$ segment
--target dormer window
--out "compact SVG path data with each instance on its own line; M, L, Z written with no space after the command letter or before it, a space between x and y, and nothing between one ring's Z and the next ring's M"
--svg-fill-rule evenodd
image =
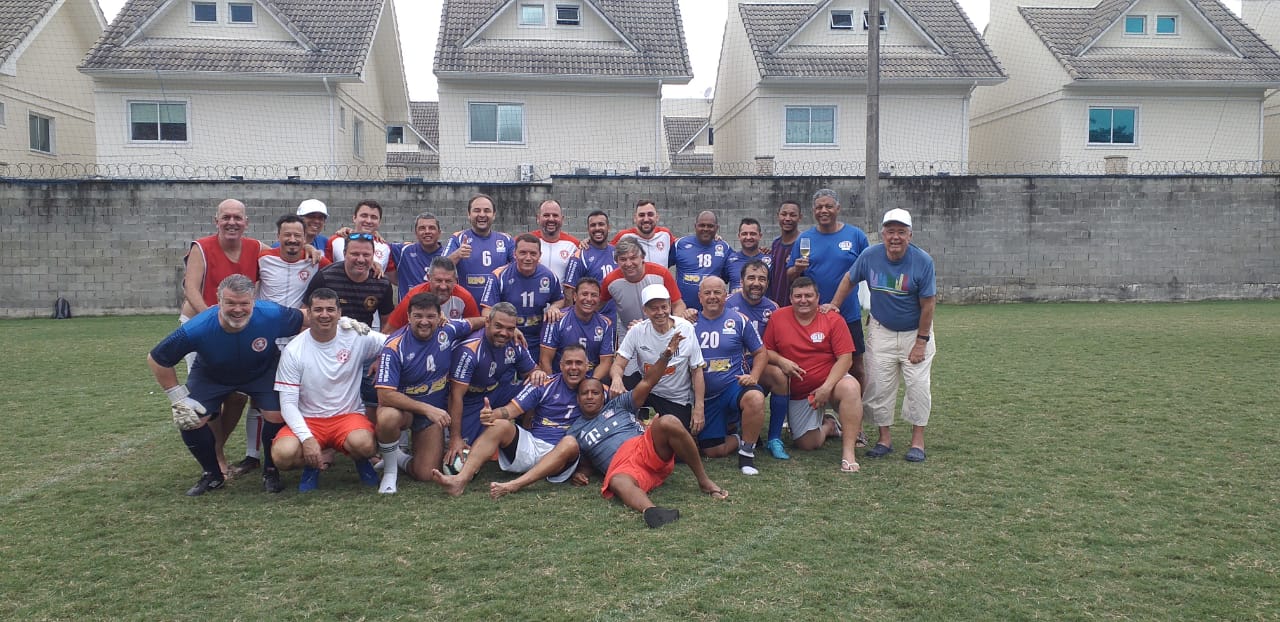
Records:
M579 5L569 5L561 4L556 6L556 25L561 26L581 26L581 14Z
M1147 30L1147 18L1143 15L1130 15L1125 17L1124 28L1124 34L1129 35L1145 35Z
M519 26L545 26L545 5L541 4L526 3L519 6Z
M212 2L192 2L193 21L199 23L215 23L218 21L217 12L217 4Z
M879 15L879 31L887 31L887 19L886 12L880 10ZM866 31L869 30L869 11L863 11L862 16L862 30Z
M832 10L830 13L830 28L834 30L853 30L853 15L852 11L844 10Z
M254 5L246 3L232 3L228 5L230 23L236 24L250 24L254 23Z
M1157 35L1178 35L1178 17L1175 15L1160 15L1156 17L1156 29L1155 31Z
M387 126L387 144L404 144L404 126Z

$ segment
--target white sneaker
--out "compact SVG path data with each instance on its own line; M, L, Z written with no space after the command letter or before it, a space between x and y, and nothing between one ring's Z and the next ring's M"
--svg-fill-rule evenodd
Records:
M751 476L757 475L760 473L758 469L753 466L742 466L740 470L744 475Z

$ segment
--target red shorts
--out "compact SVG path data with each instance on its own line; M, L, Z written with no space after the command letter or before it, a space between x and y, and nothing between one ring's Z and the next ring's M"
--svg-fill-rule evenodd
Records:
M303 417L313 436L323 449L332 448L345 452L344 446L348 435L359 430L364 430L374 434L374 427L364 413L348 413L329 417ZM296 438L294 432L286 425L277 434L274 440L285 438Z
M614 475L625 474L633 478L646 493L661 485L673 472L675 464L675 456L665 460L658 455L654 447L652 436L653 426L649 426L642 436L630 439L621 445L615 455L605 476L601 494L606 499L614 497L614 493L608 487Z

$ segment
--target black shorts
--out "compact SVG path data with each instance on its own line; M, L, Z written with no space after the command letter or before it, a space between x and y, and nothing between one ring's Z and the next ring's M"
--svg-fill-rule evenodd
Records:
M860 357L864 354L866 349L865 340L864 328L860 317L860 321L850 322L846 322L855 346L854 357Z
M692 412L692 405L681 404L650 393L644 405L654 409L657 415L673 415L680 419L686 429L690 428ZM638 372L623 377L624 387L628 390L632 390L638 385L642 378L642 374Z

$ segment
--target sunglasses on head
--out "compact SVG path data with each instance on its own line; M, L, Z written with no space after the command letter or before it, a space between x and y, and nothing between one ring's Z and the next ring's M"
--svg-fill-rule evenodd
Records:
M374 235L370 233L352 233L347 236L347 240L359 240L374 241Z

